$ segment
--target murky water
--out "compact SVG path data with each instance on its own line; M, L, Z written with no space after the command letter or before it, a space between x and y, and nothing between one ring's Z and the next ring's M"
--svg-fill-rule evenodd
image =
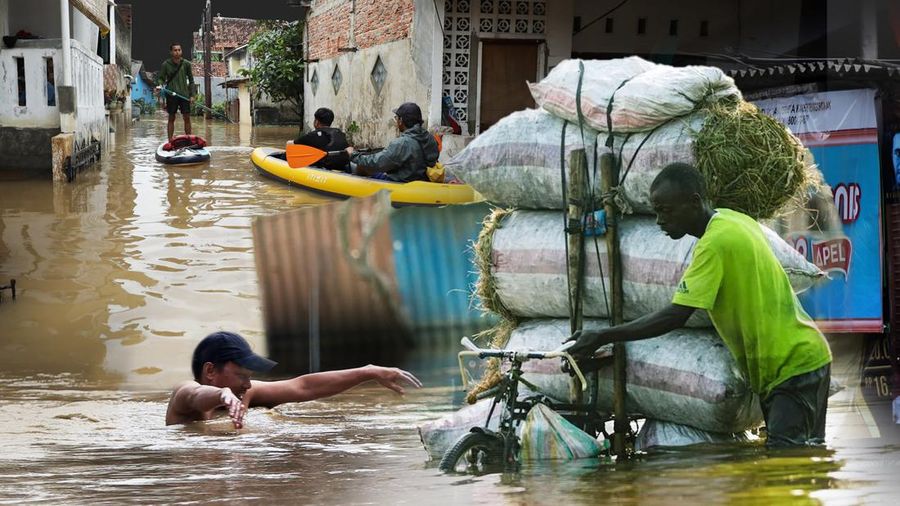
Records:
M444 476L427 461L414 427L456 409L461 403L452 350L421 350L404 364L425 380L426 388L401 398L367 386L328 400L250 411L246 429L236 434L224 420L186 427L164 427L165 404L170 386L189 377L188 359L195 342L210 331L223 328L244 333L261 350L264 344L252 249L251 218L320 202L317 198L257 176L249 162L250 145L280 145L295 132L289 128L247 129L200 121L195 132L212 140L213 161L207 166L167 169L154 162L153 151L164 135L164 123L146 119L116 135L116 144L98 169L82 173L74 184L54 185L43 178L0 178L0 285L13 276L19 281L19 300L0 302L0 503L188 503L222 501L297 504L403 504L728 503L893 503L900 463L900 448L883 411L874 413L861 403L861 392L853 385L832 401L827 449L769 452L755 445L660 452L625 463L592 460L574 463L529 465L516 475Z

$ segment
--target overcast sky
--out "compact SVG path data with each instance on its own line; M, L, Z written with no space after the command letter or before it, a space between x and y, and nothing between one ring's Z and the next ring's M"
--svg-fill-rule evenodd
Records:
M198 30L205 0L117 0L117 4L132 4L133 11L132 58L143 61L146 69L153 71L159 69L163 60L168 57L168 48L171 42L182 42L186 55L192 43L192 32ZM211 0L213 15L220 14L224 17L297 20L300 15L300 9L287 6L287 0Z

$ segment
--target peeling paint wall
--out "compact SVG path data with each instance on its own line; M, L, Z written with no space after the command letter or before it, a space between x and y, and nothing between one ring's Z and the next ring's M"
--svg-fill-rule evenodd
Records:
M398 134L394 125L392 110L405 101L417 102L421 106L429 103L429 89L420 83L412 54L412 48L410 39L403 39L311 64L309 76L317 75L319 80L315 94L308 82L304 116L306 126L312 125L312 115L318 107L330 107L335 113L335 126L346 130L350 122L355 122L361 130L354 136L354 143L361 147L384 146ZM372 71L379 57L387 72L383 87L379 93L372 82ZM336 93L332 82L336 67L340 69L341 83ZM423 114L427 114L427 107L423 107Z
M435 12L435 2L440 15L444 0L406 0L393 2L396 13L388 17L386 5L360 1L356 5L355 32L357 51L339 51L350 42L348 35L351 24L348 13L352 3L343 1L315 2L308 21L308 33L311 57L318 55L320 61L310 63L305 86L304 124L308 129L312 124L314 111L320 107L328 107L335 112L335 126L345 129L354 121L360 130L353 137L354 144L361 147L384 146L398 135L391 111L403 102L415 102L421 107L427 125L440 119L440 17ZM386 74L380 92L373 83L373 71L379 58ZM340 86L335 90L335 68L340 76Z
M60 128L58 105L48 105L48 88L46 74L46 58L51 59L57 77L63 66L58 39L54 40L40 40L20 41L14 49L0 49L0 114L0 126L20 128ZM24 58L25 73L25 106L19 106L19 78L16 58Z

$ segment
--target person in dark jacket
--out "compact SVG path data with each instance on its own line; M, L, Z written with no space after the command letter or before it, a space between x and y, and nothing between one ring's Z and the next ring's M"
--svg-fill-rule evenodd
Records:
M356 153L353 147L347 148L351 161L356 164L354 174L398 182L427 181L426 169L436 164L439 156L439 151L437 143L433 136L423 128L422 112L416 103L404 103L394 110L396 125L401 135L390 142L384 150L374 154L364 154Z
M334 116L333 111L327 108L319 108L314 114L314 129L294 140L294 144L307 145L330 153L314 165L331 170L349 172L349 156L345 151L349 146L346 136L340 129L332 127Z

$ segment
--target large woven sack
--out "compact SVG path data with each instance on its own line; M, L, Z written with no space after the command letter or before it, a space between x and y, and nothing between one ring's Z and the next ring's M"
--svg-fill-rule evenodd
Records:
M647 451L657 448L680 447L699 444L729 444L749 441L750 437L747 432L729 433L722 433L706 431L685 425L653 419L646 419L637 435L635 442L635 451Z
M763 419L757 398L728 350L713 329L680 329L656 338L626 343L627 396L626 405L628 412L720 433L740 432L759 425ZM517 350L552 350L571 335L568 320L528 320L512 332L506 348ZM561 360L528 361L523 365L524 377L553 399L572 402L577 382L567 373L561 372ZM601 411L612 412L613 406L612 364L610 360L598 373L598 406ZM606 328L607 322L603 320L586 320L584 326L588 329ZM522 396L531 393L523 389Z
M611 144L611 149L621 159L620 180L620 190L628 203L631 212L639 214L655 214L650 198L650 188L654 180L664 167L672 163L681 162L696 165L696 159L694 151L694 141L698 132L702 129L705 115L701 112L670 120L652 131L624 134L609 134L602 131L598 136L597 145L604 148ZM598 186L594 192L600 192Z
M488 201L499 206L544 209L563 208L561 170L568 170L569 154L576 149L585 149L589 167L594 167L594 148L597 132L590 128L581 129L540 109L529 109L510 114L477 137L462 151L452 158L446 165L447 170L474 188Z
M580 94L581 112L585 124L599 131L628 132L647 131L671 119L689 114L705 104L728 98L740 99L741 95L733 80L716 67L695 66L675 67L654 64L635 57L613 60L567 60L560 63L539 83L529 84L533 98L540 107L563 119L579 122L577 100L579 77L582 81ZM580 69L583 63L583 77Z
M491 272L481 272L480 277L490 276L491 282L482 284L496 292L496 297L483 297L497 300L514 315L525 317L569 317L566 249L563 216L559 211L515 211L505 216L493 233L489 266ZM633 216L621 220L619 229L623 275L624 318L632 320L667 306L671 301L677 285L690 262L696 239L688 236L676 241L664 235L651 217ZM608 295L610 286L605 239L587 237L584 252L586 263L583 300L584 315L590 317L608 317L604 288ZM797 252L773 231L761 225L776 257L784 268L796 293L802 291L824 276L823 272ZM689 326L702 327L711 325L704 311L696 311L689 321ZM598 264L598 250L603 276Z

